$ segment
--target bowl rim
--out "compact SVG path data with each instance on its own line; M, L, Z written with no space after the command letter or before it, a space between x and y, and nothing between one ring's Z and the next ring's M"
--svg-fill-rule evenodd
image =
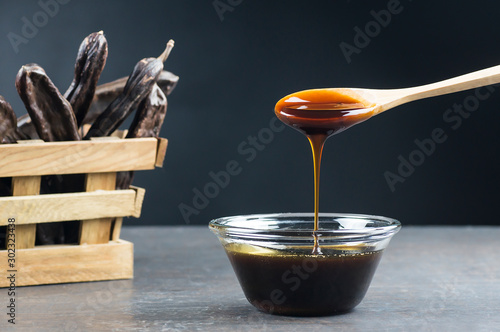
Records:
M218 218L214 219L209 222L209 228L215 233L221 236L226 235L271 235L275 236L278 235L290 237L299 237L303 236L307 233L313 234L314 230L280 229L267 229L246 227L224 224L237 219L247 220L251 219L277 218L304 217L310 219L314 219L314 213L310 212L286 212L284 213L271 213L259 214L237 215ZM320 220L320 228L315 233L322 237L329 236L342 237L349 236L360 237L358 236L392 235L399 231L401 224L398 220L382 216L365 214L343 213L331 213L319 212L319 218L338 218L340 217L347 218L376 220L387 224L382 226L345 229L322 229Z

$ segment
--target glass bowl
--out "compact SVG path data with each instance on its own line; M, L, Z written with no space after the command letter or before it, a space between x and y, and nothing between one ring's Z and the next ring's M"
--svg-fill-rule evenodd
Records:
M210 222L209 227L218 237L226 252L245 295L249 302L261 311L273 314L299 316L314 316L329 315L349 311L361 302L369 286L384 250L393 236L401 227L399 221L384 217L368 215L323 213L319 213L319 231L313 232L314 217L313 213L278 213L235 216L216 219ZM312 234L316 236L322 254L312 254L316 239Z

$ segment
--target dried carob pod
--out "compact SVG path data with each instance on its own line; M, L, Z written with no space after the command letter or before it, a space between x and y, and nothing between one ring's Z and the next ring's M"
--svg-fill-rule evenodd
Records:
M170 95L170 94L176 86L178 82L179 78L180 77L168 71L163 70L158 78L157 83L158 86L163 92L166 96Z
M105 65L108 53L107 42L102 31L91 34L84 39L79 48L75 65L74 79L64 96L70 103L73 109L78 127L82 124L83 120L88 112L91 104L96 96L97 83L100 76ZM28 114L18 117L18 125L20 132L31 138L39 138L33 123ZM97 116L92 119L93 122Z
M139 105L133 121L129 129L126 138L144 137L158 137L167 111L167 98L157 84L155 84L151 92L145 100Z
M122 78L103 84L97 86L92 103L83 121L78 125L80 126L84 124L92 124L97 118L111 103L115 99L121 94L127 81L128 77L122 77ZM157 84L167 97L177 85L179 78L180 77L168 71L163 70L157 80ZM30 138L38 138L35 128L28 114L26 114L18 118L18 124L19 130Z
M16 143L18 140L27 139L26 135L25 135L18 129L17 124L17 119L15 114L10 104L0 95L0 143Z
M15 85L18 92L27 110L40 138L45 141L69 141L80 140L75 117L70 103L61 94L42 68L35 64L29 64L22 67L17 74Z
M91 34L84 39L79 48L76 60L75 67L74 78L70 86L64 95L71 105L77 121L78 127L82 123L88 111L94 97L97 83L106 63L108 52L108 47L106 39L102 31Z
M110 105L112 101L118 97L122 92L129 77L122 77L122 78L97 86L93 100L89 110L83 122L85 124L93 123L98 116ZM177 85L179 78L178 76L168 71L163 70L157 80L157 84L167 97Z
M133 121L128 131L126 138L151 137L158 137L167 111L167 99L165 95L158 85L155 84L150 94L139 106L137 110ZM132 183L134 171L117 172L117 178L116 189L127 189Z
M77 129L76 119L70 103L61 94L41 67L35 64L29 64L21 68L16 78L16 88L27 109L39 137L45 141L73 141L81 139ZM58 193L82 191L83 183L83 178L79 173L61 176L43 176L41 182L41 193ZM37 225L36 234L36 244L51 244L68 242L65 236L64 228L69 228L75 229L75 222L67 222L63 223L45 223Z
M11 178L4 177L0 178L0 196L9 196L13 193L12 192L11 188L12 178Z
M165 50L159 58L146 58L139 61L136 65L133 71L129 77L123 91L104 111L96 120L84 138L107 136L117 129L130 113L135 110L142 101L148 96L157 80L163 68L163 63L168 56L175 43L170 39Z
M31 119L28 114L24 114L24 115L17 118L17 124L19 131L30 139L39 139L38 134L34 125Z

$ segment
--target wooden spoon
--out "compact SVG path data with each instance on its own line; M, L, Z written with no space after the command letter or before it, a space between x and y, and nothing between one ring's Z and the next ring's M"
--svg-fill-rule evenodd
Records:
M417 100L466 90L493 84L500 83L500 65L489 68L430 84L415 87L398 89L369 89L347 88L342 88L324 89L329 91L338 96L343 95L359 101L368 108L372 108L372 115L378 114L402 104Z

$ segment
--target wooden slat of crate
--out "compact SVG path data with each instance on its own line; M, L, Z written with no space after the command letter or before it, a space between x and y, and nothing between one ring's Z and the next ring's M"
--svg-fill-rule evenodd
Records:
M120 238L120 235L123 222L123 217L119 217L114 220L112 227L111 239L112 241L117 240Z
M136 196L135 205L136 203L134 214L130 215L136 218L139 218L141 214L143 201L144 201L145 193L145 189L140 187L135 186L131 186L128 188L135 190L136 192Z
M37 195L40 191L41 180L41 176L24 176L20 177L14 177L12 180L13 196ZM15 228L14 232L16 240L15 243L15 249L21 249L32 248L35 246L36 234L36 224L27 224L23 225L19 225ZM7 208L3 209L0 209L0 211L7 211ZM8 220L8 216L7 219L3 218L4 220ZM10 205L8 208L11 209Z
M84 173L96 173L153 169L157 163L158 147L158 138L132 138L128 139L63 142L40 143L26 144L8 144L0 145L0 177L33 176L38 175Z
M12 178L12 196L38 195L40 191L41 181L41 176L22 176ZM32 248L35 246L36 234L36 224L28 224L24 225L20 225L14 229L14 233L17 240L15 243L15 249L21 249ZM23 141L19 141L20 144L31 144L44 142L40 140L27 140Z
M89 281L124 279L129 279L133 277L133 244L127 241L119 240L105 244L85 245L73 245L39 246L33 249L24 249L16 250L16 286L48 284ZM11 269L7 264L7 251L3 249L0 253L0 271L7 271ZM5 276L0 279L0 287L9 287L9 281Z
M162 167L163 165L164 160L168 144L168 140L164 138L158 138L158 142L157 155L155 166L158 167Z
M145 190L141 188L134 187L134 189L105 191L105 190L81 193L50 194L12 197L0 197L0 226L7 225L8 218L16 218L16 226L20 226L25 224L79 220L114 217L137 216L141 209Z
M110 239L111 235L111 224L114 218L95 218L97 219L86 220L82 221L80 227L79 244L96 244L107 243ZM116 184L116 175L115 171L110 173L92 173L86 175L86 191L89 192L102 189L107 190L111 190L115 188Z

